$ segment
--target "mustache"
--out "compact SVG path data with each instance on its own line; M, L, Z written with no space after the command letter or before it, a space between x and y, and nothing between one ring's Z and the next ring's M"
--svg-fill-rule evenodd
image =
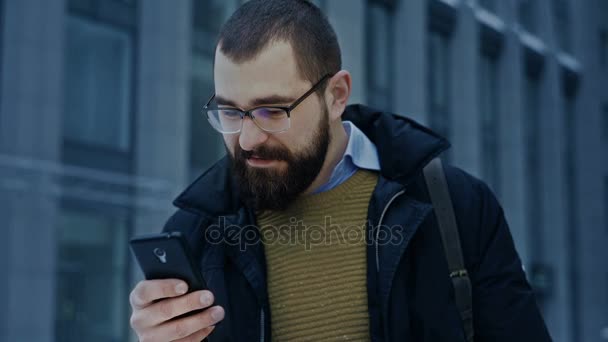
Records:
M288 151L284 149L265 146L260 146L253 150L246 151L242 149L237 144L237 153L240 159L245 160L254 157L265 159L277 160L290 161L291 157Z

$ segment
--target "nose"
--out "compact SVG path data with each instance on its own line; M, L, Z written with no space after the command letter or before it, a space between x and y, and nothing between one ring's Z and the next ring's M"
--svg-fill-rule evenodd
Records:
M243 120L243 124L242 129L240 133L239 139L239 143L241 148L246 151L251 151L257 146L264 143L268 138L269 135L258 127L250 117L244 117Z

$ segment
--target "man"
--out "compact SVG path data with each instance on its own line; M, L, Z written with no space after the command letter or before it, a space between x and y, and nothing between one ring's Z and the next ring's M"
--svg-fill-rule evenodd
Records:
M164 226L166 231L178 230L188 236L210 291L188 293L184 282L174 279L141 281L131 293L132 315L131 324L141 341L271 341L371 340L376 341L465 341L464 326L459 314L436 219L422 173L424 166L448 147L448 143L433 132L404 117L379 112L363 106L346 106L351 92L351 75L341 68L340 50L334 31L318 8L303 0L252 0L240 7L224 25L218 41L214 63L215 92L204 111L211 125L222 134L228 153L183 192L173 203L179 208ZM456 215L466 267L472 282L474 328L476 341L545 341L550 339L521 266L500 206L484 183L455 168L446 167L446 175ZM190 316L173 318L197 309L205 309Z

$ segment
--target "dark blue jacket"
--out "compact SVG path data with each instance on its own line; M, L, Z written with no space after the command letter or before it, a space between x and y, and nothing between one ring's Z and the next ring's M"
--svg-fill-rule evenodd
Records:
M436 221L422 175L422 169L428 162L450 146L448 142L428 129L407 118L377 111L360 105L347 106L343 119L351 121L364 132L377 147L381 169L379 180L374 190L368 207L367 262L367 286L371 341L465 341L462 324L454 299L454 294ZM204 277L218 304L225 308L226 318L209 337L209 341L270 341L271 321L267 291L264 249L259 239L254 212L241 204L231 177L229 160L224 157L189 186L174 202L179 209L166 223L164 230L178 230L187 235L201 266ZM546 341L550 338L524 273L500 205L485 184L457 168L446 167L446 175L454 205L465 261L473 286L475 341ZM377 229L400 229L398 242L376 241Z

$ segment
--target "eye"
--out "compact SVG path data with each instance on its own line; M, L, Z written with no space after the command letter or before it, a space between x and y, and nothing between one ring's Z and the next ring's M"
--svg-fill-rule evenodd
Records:
M285 110L278 108L266 107L262 107L264 108L259 108L254 111L253 114L256 117L262 119L281 119L287 116L287 114Z
M238 111L231 109L224 109L220 108L218 111L222 118L227 119L240 119L241 117L241 113Z

